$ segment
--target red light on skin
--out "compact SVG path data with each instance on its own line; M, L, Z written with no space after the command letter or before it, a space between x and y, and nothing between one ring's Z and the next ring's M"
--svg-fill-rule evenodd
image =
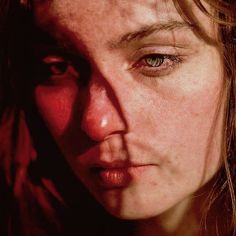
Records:
M39 109L47 124L51 125L50 129L56 134L54 135L59 135L63 134L69 124L71 117L73 109L73 103L75 100L77 93L77 88L71 84L70 84L66 86L68 87L55 87L55 88L43 86L38 86L35 91L36 96L37 100L37 104L42 104L43 104L43 108L39 105ZM47 113L47 117L44 117L45 113ZM51 123L50 120L56 121L52 123Z

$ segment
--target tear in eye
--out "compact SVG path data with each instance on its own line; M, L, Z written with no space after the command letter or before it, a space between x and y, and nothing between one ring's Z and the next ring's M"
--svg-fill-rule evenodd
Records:
M150 55L146 57L145 56L144 60L147 65L151 67L158 67L162 65L164 61L164 59L165 59L163 55Z

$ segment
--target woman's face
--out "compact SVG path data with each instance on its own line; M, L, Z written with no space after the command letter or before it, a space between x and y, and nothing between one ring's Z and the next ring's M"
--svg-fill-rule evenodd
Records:
M34 6L36 20L39 26L50 34L59 44L39 45L46 50L40 52L43 56L42 61L49 70L48 77L42 79L43 82L37 85L34 92L37 106L48 128L75 174L102 205L111 213L121 218L130 219L148 218L162 214L189 200L197 190L213 177L221 164L220 152L223 117L223 99L222 95L223 79L223 71L220 53L216 47L208 44L193 33L194 26L184 22L171 1L137 0L124 1L70 0L37 1ZM193 11L212 38L215 34L213 23L193 6Z

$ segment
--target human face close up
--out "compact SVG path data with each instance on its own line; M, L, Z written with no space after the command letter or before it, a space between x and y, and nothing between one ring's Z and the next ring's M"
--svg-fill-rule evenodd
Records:
M223 122L222 90L223 86L223 70L220 52L216 47L207 43L193 32L193 26L184 22L171 1L135 0L126 1L68 0L53 0L35 2L34 9L37 24L58 42L59 47L55 51L55 44L44 47L42 61L49 70L48 76L35 87L34 93L36 104L43 119L56 142L75 174L102 205L112 214L125 219L143 219L160 215L191 199L195 192L212 178L221 165L220 151ZM194 6L190 4L199 20L204 23L207 32L214 38L214 24Z

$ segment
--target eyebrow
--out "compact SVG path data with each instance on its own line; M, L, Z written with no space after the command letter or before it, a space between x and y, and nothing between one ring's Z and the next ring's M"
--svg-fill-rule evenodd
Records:
M168 21L168 22L153 24L144 26L135 31L129 32L119 37L115 40L111 40L107 42L107 45L108 49L113 50L126 47L133 42L140 40L151 35L155 33L166 31L172 32L179 29L184 29L184 28L188 29L192 31L192 30L197 29L195 25L187 22L175 21ZM42 30L39 26L38 30L41 34L45 36L46 35L47 40L50 39L49 41L55 41L50 43L51 47L53 47L57 49L59 48L63 51L65 51L73 55L78 50L75 46L69 39L69 38L65 36L67 35L61 34L59 38L54 36L51 34ZM81 47L83 45L82 41L81 43ZM39 38L41 37L36 37ZM81 53L82 49L80 52Z
M115 49L123 47L125 47L129 44L135 41L137 41L149 36L152 34L164 31L168 31L172 32L175 30L180 29L184 29L184 28L192 30L195 28L195 25L187 22L173 21L169 21L164 23L159 23L146 26L145 26L138 30L133 32L129 32L120 37L118 40L113 40L108 43L108 47L111 49Z

